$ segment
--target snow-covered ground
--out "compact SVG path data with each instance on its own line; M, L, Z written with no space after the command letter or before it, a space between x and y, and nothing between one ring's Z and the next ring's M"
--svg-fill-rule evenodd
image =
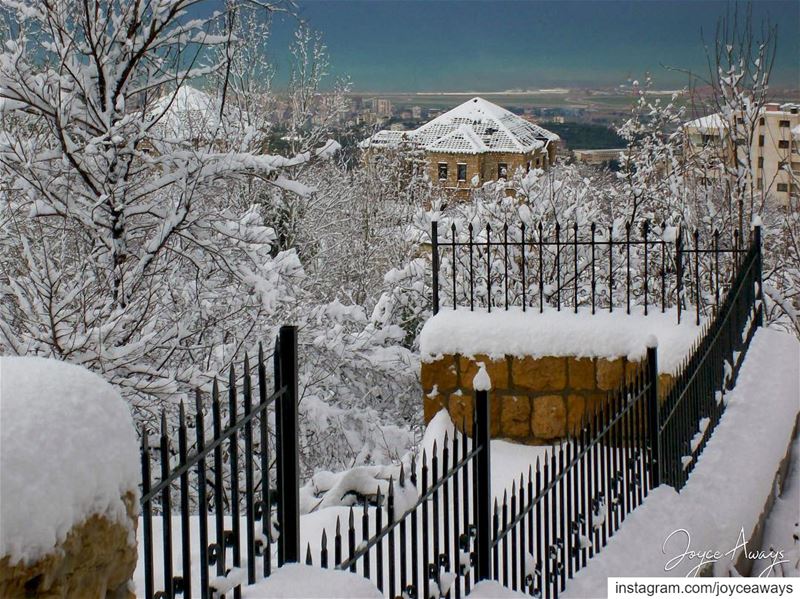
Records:
M768 552L775 549L783 549L786 562L772 572L772 576L800 577L800 435L793 441L790 465L781 495L776 498L775 503L766 521L761 550ZM760 572L770 564L769 560L758 559L754 565L754 572Z
M611 576L685 576L694 572L701 564L700 559L680 558L689 543L692 551L719 551L726 554L715 566L715 574L726 575L732 563L730 551L740 543L740 531L750 536L772 487L777 467L789 444L800 405L800 345L793 336L763 328L757 331L739 375L736 388L728 395L728 406L681 494L665 485L653 490L644 503L629 515L621 529L597 555L568 583L565 597L597 597L606 595L606 579ZM749 552L759 547L747 547Z
M514 481L518 479L521 472L527 473L529 466L536 463L537 458L542 459L550 447L523 446L495 439L491 445L492 469L492 491L495 498L502 500L504 491L510 490ZM327 507L322 507L301 516L301 552L304 557L307 544L311 545L314 563L318 565L320 541L323 529L327 531L329 557L333 561L333 541L337 518L341 521L343 540L343 555L347 556L347 526L350 510L348 506L334 505ZM446 432L451 438L455 428L444 410L431 422L421 443L427 454L432 455L434 440L440 446ZM161 577L163 557L161 553L162 523L160 516L153 519L154 549L156 553L154 561L158 581ZM200 560L198 541L199 533L199 522L196 516L190 519L192 562L195 566ZM366 478L376 476L381 481L384 475L388 478L388 466L355 470ZM137 590L144 589L144 569L143 556L141 552L134 579ZM355 510L354 526L357 542L362 540L362 509L359 505ZM174 542L173 567L176 572L181 570L180 544ZM179 539L180 518L175 515L172 519L173 539ZM196 565L193 569L193 588L199 588L199 574ZM212 514L208 519L209 535L213 537L215 522ZM368 512L370 524L375 525L375 508L369 507ZM242 550L242 567L246 568L246 550ZM140 548L143 527L141 521L138 528ZM225 518L225 530L231 530L230 518ZM334 477L340 479L347 478L347 473L337 473ZM261 569L261 560L257 557L257 572ZM241 519L241 530L245 531L245 519ZM330 485L333 490L339 488L336 483ZM384 550L384 561L388 560L388 553ZM382 491L385 492L385 485L381 482ZM412 500L416 501L415 493ZM307 505L311 502L306 498Z
M347 572L328 570L293 564L280 569L269 578L260 583L245 588L242 595L243 599L337 599L380 598L384 595L369 581L358 575ZM477 599L510 599L526 597L526 595L514 592L493 581L483 581L474 587L467 596Z
M556 310L550 307L540 314L535 308L523 313L520 308L498 309L489 313L484 310L452 309L445 308L427 321L420 335L420 351L423 360L432 360L443 354L486 355L497 358L506 354L518 356L565 356L611 358L626 357L630 360L640 360L645 356L648 343L654 335L658 343L658 365L661 372L672 373L688 354L703 330L703 324L696 326L693 311L685 312L681 324L677 325L677 313L673 308L662 313L652 306L646 317L641 306L634 306L629 316L622 309L611 313L599 310L593 316L589 309L581 308L576 316L571 309Z

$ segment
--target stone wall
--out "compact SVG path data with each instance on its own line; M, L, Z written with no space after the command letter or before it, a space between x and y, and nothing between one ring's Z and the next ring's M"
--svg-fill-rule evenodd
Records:
M490 397L491 435L497 438L504 438L531 445L546 444L578 431L583 418L591 414L605 402L608 392L618 388L626 377L629 381L640 368L640 363L621 358L616 359L561 357L545 357L539 358L507 356L493 360L483 354L472 357L449 355L432 362L423 362L421 375L424 398L424 417L427 424L440 409L447 409L460 430L463 424L471 435L473 394L472 380L477 371L477 362L483 362L492 382ZM672 376L660 374L660 395L664 397L672 381Z
M138 554L135 541L131 544L129 529L117 522L113 522L102 516L95 515L76 526L68 533L64 542L52 553L31 565L18 564L11 567L8 556L0 559L0 597L11 599L31 597L46 599L63 599L75 597L88 597L114 599L134 599L134 594L128 589L128 582L133 576L136 567ZM122 497L134 527L138 521L138 506L135 497L130 493Z

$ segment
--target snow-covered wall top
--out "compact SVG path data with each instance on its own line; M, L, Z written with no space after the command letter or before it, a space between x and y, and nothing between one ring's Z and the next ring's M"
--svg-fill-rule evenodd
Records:
M132 492L138 499L139 471L139 453L135 430L128 406L110 384L82 367L54 360L31 357L1 357L0 362L0 522L0 557L9 555L12 565L19 562L32 563L54 550L64 540L71 529L93 515L103 515L128 527L133 535L133 524L129 521L122 496Z
M645 356L648 343L654 335L657 340L659 372L672 373L687 354L703 329L694 324L694 318L686 315L679 326L675 311L651 311L646 317L638 306L629 316L623 311L592 313L582 309L576 315L570 310L557 311L553 308L540 313L536 309L523 313L519 307L490 312L464 309L453 310L445 308L425 324L420 336L420 348L423 361L431 361L442 355L457 354L471 356L482 354L496 359L506 355L524 357L564 356L610 358L625 357L629 360L640 360Z

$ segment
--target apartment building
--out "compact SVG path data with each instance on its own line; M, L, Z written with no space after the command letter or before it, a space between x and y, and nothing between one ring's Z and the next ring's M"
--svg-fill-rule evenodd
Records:
M686 148L689 153L696 153L709 148L718 150L709 153L732 164L735 156L742 156L741 152L749 152L752 166L751 179L757 191L762 191L780 205L787 205L790 198L800 197L800 104L785 104L769 103L762 108L754 124L752 141L747 149L747 141L736 137L747 129L744 116L737 116L733 135L728 133L731 122L719 114L708 115L685 124ZM720 176L721 169L718 165L710 164L704 177L714 178Z

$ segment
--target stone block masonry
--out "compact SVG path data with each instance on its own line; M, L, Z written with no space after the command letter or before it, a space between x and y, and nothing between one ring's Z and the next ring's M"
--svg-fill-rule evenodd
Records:
M107 599L134 599L134 594L128 584L136 568L138 556L136 543L131 543L131 537L135 538L125 526L100 515L93 515L69 531L64 541L53 552L31 564L20 563L12 566L8 557L0 558L0 597L13 598L38 597L44 599L61 599L71 597L103 597ZM134 527L138 521L138 500L133 493L127 493L122 499L126 507L129 519Z
M483 362L492 382L490 395L492 436L530 445L548 444L579 431L583 420L604 404L610 392L618 388L623 382L632 380L641 366L640 362L621 358L614 359L555 356L540 358L508 356L493 359L485 355L467 356L455 354L443 356L433 361L422 363L421 375L424 397L424 417L427 424L440 409L447 409L459 430L471 435L473 394L472 380L477 371L477 362ZM661 398L665 396L673 380L670 374L660 374L659 381Z

